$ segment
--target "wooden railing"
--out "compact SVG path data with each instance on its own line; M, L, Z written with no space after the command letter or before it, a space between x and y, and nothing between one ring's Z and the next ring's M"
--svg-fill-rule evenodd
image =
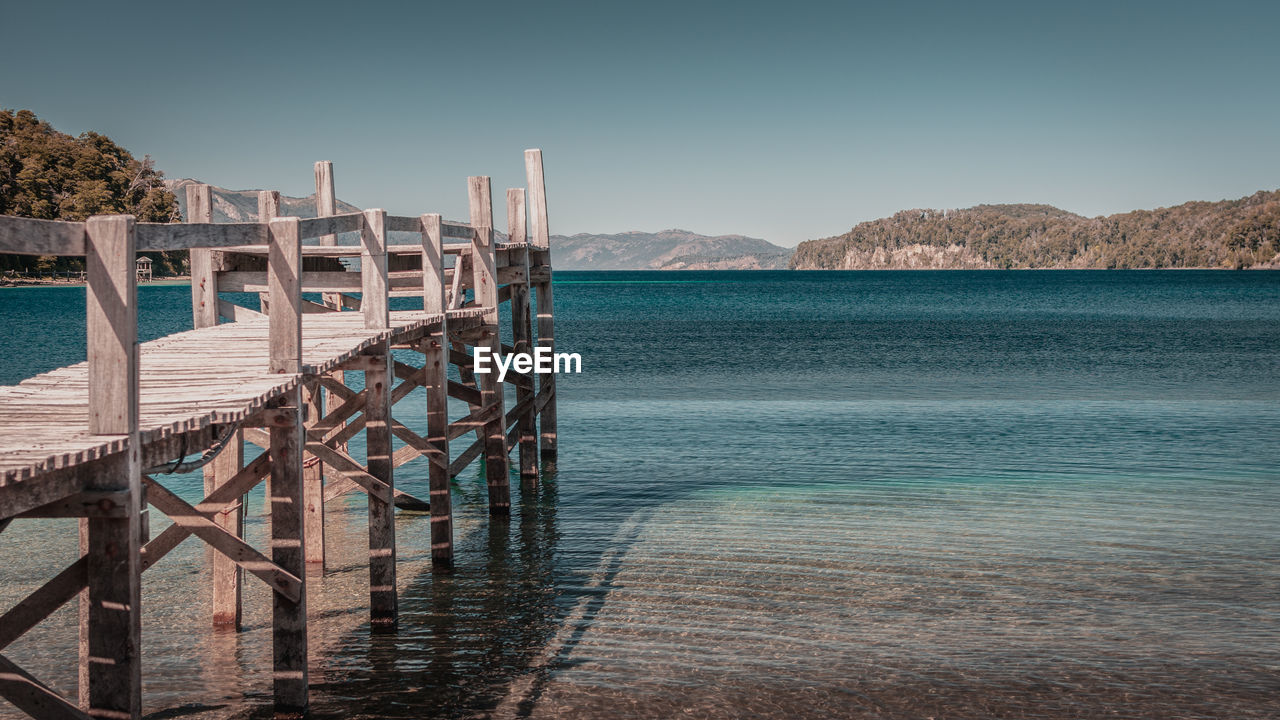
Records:
M369 329L387 328L389 296L421 296L424 311L437 312L460 305L461 294L476 284L460 270L481 255L492 284L476 296L477 304L489 308L510 297L509 291L499 296L498 287L512 283L549 285L549 269L511 262L511 252L535 253L543 249L520 242L494 245L491 224L478 226L447 222L438 215L392 216L377 208L360 212L313 218L279 217L263 222L139 223L130 215L95 216L82 223L0 216L0 253L85 257L88 312L88 359L91 382L91 432L110 435L130 432L130 387L136 387L137 369L133 359L137 337L136 252L192 250L193 286L202 280L195 275L196 255L218 250L225 256L266 258L265 270L209 269L204 280L213 284L197 293L196 316L212 314L199 307L205 303L231 320L260 314L216 299L219 292L263 293L270 324L271 372L301 372L301 316L314 310L302 302L302 293L359 294L330 309L358 306ZM339 258L360 257L360 272L304 270L304 258ZM360 245L303 245L302 241L360 232ZM387 232L416 232L422 236L419 244L387 245ZM389 271L388 258L411 258L423 269ZM471 178L475 192L488 196L488 177ZM459 258L454 267L444 267L446 254ZM466 239L465 243L444 243L445 238ZM478 218L492 223L491 212ZM444 306L436 293L444 289Z

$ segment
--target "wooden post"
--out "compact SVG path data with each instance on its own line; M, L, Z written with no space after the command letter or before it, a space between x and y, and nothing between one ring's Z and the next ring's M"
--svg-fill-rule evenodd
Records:
M89 433L128 436L126 451L108 461L103 471L89 478L86 485L90 490L125 490L129 492L127 518L88 518L86 530L87 570L88 575L86 625L81 634L81 656L87 660L87 712L96 717L139 718L141 713L141 631L140 614L141 457L139 443L139 389L134 217L130 216L95 216L86 221L87 315L87 347L89 390Z
M315 458L307 453L304 457L303 474L304 507L303 512L306 538L305 559L308 564L316 564L323 572L325 559L324 507L323 494L324 490L322 464ZM313 423L323 416L324 406L322 391L318 383L306 383L302 390L305 423ZM259 222L268 222L280 216L280 193L276 191L260 191L258 198ZM270 303L267 293L259 293L263 309L269 309ZM265 497L270 497L270 479L265 481Z
M336 199L333 166L332 161L319 161L314 164L314 170L316 190L316 217L326 217L336 214ZM331 308L342 309L340 293L325 293L322 297L323 302ZM336 236L331 234L319 237L319 245L324 246L336 246Z
M302 397L300 388L287 396L287 401L294 410L293 421L286 426L273 426L270 431L271 474L270 491L272 561L297 577L305 577L305 526L303 520L302 464L305 431L300 410ZM301 371L301 249L297 217L273 219L270 224L268 259L270 373L297 373ZM273 651L275 708L277 714L305 713L307 706L307 641L305 587L304 581L299 602L295 603L279 593L273 593Z
M270 221L268 261L270 373L300 373L301 369L301 247L297 217L283 217Z
M523 267L526 282L510 285L511 299L510 309L513 329L513 346L516 353L532 353L532 332L530 312L530 294L528 280L529 255L527 247L510 250L510 265ZM537 485L538 475L536 416L536 407L531 403L528 410L518 418L519 438L519 457L522 486ZM507 191L509 242L517 244L527 243L526 220L526 191L522 188L514 188ZM527 400L535 393L535 388L517 387L517 404Z
M325 510L323 465L318 458L309 453L304 453L303 478L303 514L306 531L305 562L312 567L324 572L326 559L325 542ZM318 382L307 382L302 389L302 401L306 416L304 422L308 427L318 421L323 415L324 405L321 387Z
M300 578L305 577L305 528L302 516L302 475L304 428L300 411L301 389L294 389L281 400L294 411L292 421L270 427L271 493L269 500L271 507L270 533L272 563ZM273 592L273 688L276 715L305 715L308 704L308 655L306 601L306 581L300 585L298 602L293 602L279 592ZM282 299L273 288L270 306L273 312ZM283 219L272 222L273 240L277 227L287 227ZM277 354L273 346L273 364ZM296 230L296 218L292 226Z
M537 312L537 326L538 344L554 352L554 316L549 239L549 230L542 153L540 149L525 150L526 177L530 195L531 220L533 240L532 244L540 248L546 264L547 279L534 284ZM557 426L556 419L555 374L551 373L540 377L538 393L549 395L540 416L541 433L540 440L541 456L546 461L554 462L557 454Z
M429 472L432 562L434 570L447 571L453 565L453 546L448 434L449 428L448 405L447 316L444 278L442 220L439 214L422 215L423 228L422 243L423 250L424 312L441 314L440 328L423 340L422 347L425 363L425 388L427 396L427 439L439 455L430 459ZM462 272L459 264L454 272Z
M241 567L223 553L213 552L213 624L240 629L242 617L242 572ZM208 467L212 466L213 472L205 474L205 496L211 495L219 486L239 473L243 466L243 434L238 430L231 435L227 445ZM238 537L243 537L244 500L232 508L217 514L214 519L218 526Z
M212 251L207 248L192 248L189 253L193 310L193 328L198 329L218 324L218 300L217 279L212 267ZM212 223L212 208L211 187L206 184L187 185L187 221L193 223Z
M264 223L269 223L273 219L280 216L280 192L263 190L265 191L259 191L258 198L258 221Z
M471 223L474 229L472 252L473 287L477 306L490 308L483 316L487 339L476 342L486 345L495 359L502 350L498 333L499 316L490 178L486 176L468 178ZM510 496L505 424L505 407L502 383L498 383L496 371L478 375L477 381L482 394L482 404L487 409L496 407L492 419L484 425L486 473L490 515L510 515Z
M385 495L373 492L368 492L370 599L371 624L374 629L392 629L396 626L398 611L396 580L396 559L393 462L391 432L391 407L390 392L392 359L389 345L384 345L379 355L373 356L377 367L365 370L367 465L368 473L388 485Z
M364 221L361 236L361 270L362 288L361 309L364 315L365 327L369 329L385 329L389 327L388 281L387 248L385 230L385 211L380 209L364 210Z

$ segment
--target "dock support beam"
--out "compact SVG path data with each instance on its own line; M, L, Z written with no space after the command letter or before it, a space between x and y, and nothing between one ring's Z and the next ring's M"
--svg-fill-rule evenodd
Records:
M548 217L542 154L540 149L525 150L526 177L528 185L532 233L532 244L538 247L545 258L546 280L534 285L537 314L537 326L538 344L555 352L554 309L552 288ZM547 393L548 397L540 416L541 435L540 440L541 455L544 461L555 463L558 440L555 388L555 374L540 375L539 394Z
M453 548L450 464L448 438L449 428L448 405L448 329L444 276L442 219L439 214L422 215L423 229L422 240L424 312L441 314L440 328L422 340L421 348L424 359L425 388L427 397L427 438L435 453L429 460L429 498L431 518L431 548L433 571L449 571L453 564ZM455 274L462 271L460 262L455 268Z
M274 405L289 412L279 413L269 432L271 469L269 486L271 559L280 568L300 578L305 578L305 536L303 484L303 450L305 443L305 429L302 414L302 385L281 396ZM270 372L290 374L302 372L301 319L301 247L297 217L276 218L270 222L268 257ZM301 583L297 602L277 592L272 593L273 613L273 671L275 712L277 716L304 715L308 706L308 650L306 600L306 580Z
M222 553L214 551L212 568L213 576L213 625L226 626L237 630L241 629L242 611L242 587L243 573L239 565ZM213 472L205 474L205 496L209 496L243 469L243 434L238 429L212 464ZM217 514L215 521L220 527L238 538L243 536L244 507L242 501Z
M326 558L325 545L325 513L323 465L318 458L307 452L304 456L303 477L303 509L306 532L305 561L311 567L323 572ZM323 390L318 382L311 382L304 385L302 392L302 399L307 425L313 424L323 417L325 405L322 394Z
M86 522L87 604L81 636L81 657L87 662L87 712L94 717L139 718L141 713L140 551L142 498L139 435L139 386L134 218L130 216L91 217L86 224L87 305L89 397L89 432L93 434L128 434L127 449L87 480L87 489L127 491L128 515L119 518L89 517Z
M472 278L477 306L492 308L483 317L486 335L484 340L477 341L477 346L486 345L495 359L501 353L501 345L498 333L499 309L490 178L486 176L472 176L468 181L471 224L474 229L472 249ZM490 515L506 516L510 515L510 496L508 458L506 443L504 389L494 372L478 375L477 380L482 396L482 406L486 409L497 407L492 414L492 419L484 425L486 473Z
M527 280L529 276L529 253L527 247L510 250L509 264L523 269L524 282L510 284L510 309L513 333L513 348L515 353L532 353L532 332L530 311L530 289ZM518 437L520 472L523 487L537 485L539 475L537 453L536 412L531 402L527 412L521 414L518 420ZM526 220L526 191L522 187L507 190L509 241L514 244L527 243ZM517 386L517 405L529 400L537 389Z
M305 528L301 511L303 500L302 486L303 426L300 409L301 391L296 389L283 396L284 408L294 412L282 415L284 423L270 427L271 482L269 487L271 560L280 568L300 578L305 578L305 559L304 554ZM278 592L272 592L274 705L277 717L305 714L308 706L308 649L305 580L299 586L299 598L296 603Z
M385 493L368 492L370 601L371 625L375 630L395 629L398 617L393 462L391 431L391 412L390 387L392 375L390 349L385 346L371 357L372 364L365 370L367 465L368 473L385 484Z

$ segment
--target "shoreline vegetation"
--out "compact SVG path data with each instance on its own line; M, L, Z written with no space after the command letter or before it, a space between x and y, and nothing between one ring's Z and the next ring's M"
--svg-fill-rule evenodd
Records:
M0 277L0 288L47 287L82 287L86 284L84 280L78 277L54 279L46 278L16 276L18 277ZM139 282L139 286L158 286L190 284L190 275L172 276L158 277L150 281Z
M1192 269L1280 268L1280 190L1258 192L1245 198L1212 202L1193 201L1177 206L1088 218L1048 205L984 205L958 210L915 209L902 211L890 217L861 223L842 235L799 243L788 266L793 269Z

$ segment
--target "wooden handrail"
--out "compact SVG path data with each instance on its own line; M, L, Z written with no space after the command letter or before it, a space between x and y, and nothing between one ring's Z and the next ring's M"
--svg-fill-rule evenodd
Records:
M268 222L217 223L194 222L190 223L135 223L136 251L169 251L207 248L249 253L265 253L269 235ZM83 257L85 253L85 224L81 222L46 220L0 215L0 253ZM299 237L303 240L363 230L365 214L358 212L299 220ZM463 238L469 242L445 244L442 249L445 254L458 254L468 251L475 231L471 226L441 222L442 237ZM422 233L421 218L387 216L386 231ZM324 256L329 248L335 257L346 253L341 246L308 246L304 254ZM394 245L387 248L390 254L414 254L422 252L420 245Z
M420 233L424 231L422 217L396 216L388 215L386 229L390 232L407 232ZM470 225L440 221L441 236L471 240L474 234L474 228Z
M302 254L307 257L330 257L335 258L360 256L362 252L360 245L341 245L329 246L303 245ZM265 245L243 245L220 248L225 252L265 256L267 249ZM421 251L420 245L388 245L387 250L387 255L418 255ZM452 254L457 255L468 254L471 250L471 243L455 243L442 246L442 253L447 255ZM499 244L497 249L508 249L509 245Z
M85 256L85 223L33 219L13 216L0 216L0 253L40 255Z
M340 215L325 216L300 220L299 225L299 231L300 239L308 239L328 236L346 232L360 232L364 226L364 214L359 212Z

